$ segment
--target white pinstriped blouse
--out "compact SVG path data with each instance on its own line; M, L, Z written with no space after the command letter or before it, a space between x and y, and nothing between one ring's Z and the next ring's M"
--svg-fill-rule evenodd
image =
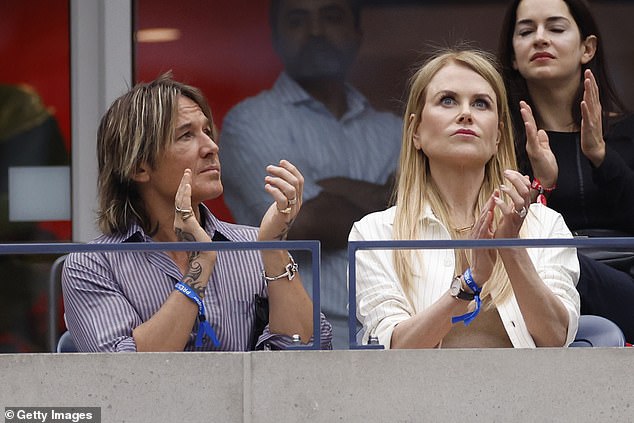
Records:
M96 252L70 254L66 261L62 276L62 283L67 324L79 351L104 352L137 351L132 334L132 330L155 314L174 289L175 283L183 277L175 263L163 252ZM261 276L263 265L259 251L220 251L204 297L207 318L217 335L221 345L216 348L206 336L202 348L194 348L197 321L184 350L248 351L255 318L254 295L267 296L266 287ZM256 241L257 228L226 223L218 220L204 205L201 209L205 229L216 240L220 239L239 242ZM133 225L125 235L102 235L93 243L152 242L139 225ZM291 344L290 337L270 333L267 326L258 343L268 342L280 349ZM321 347L328 350L332 336L330 323L321 315Z
M453 250L428 250L419 250L419 265L413 281L413 305L407 300L399 281L393 263L393 252L386 250L364 250L357 253L356 290L357 318L363 323L365 342L372 335L378 336L380 343L389 348L394 327L435 303L448 289L454 275L455 259ZM579 265L575 248L528 248L528 253L541 279L563 303L569 315L569 321L566 346L573 341L577 331L580 308L579 295L575 287L579 276ZM571 234L560 214L540 204L532 204L522 229L525 238L572 238ZM387 210L368 215L354 225L348 241L393 240L392 229L396 207ZM519 348L536 347L528 330L514 295L497 308L506 331L514 347ZM422 240L449 240L450 236L447 230L427 206L422 215Z

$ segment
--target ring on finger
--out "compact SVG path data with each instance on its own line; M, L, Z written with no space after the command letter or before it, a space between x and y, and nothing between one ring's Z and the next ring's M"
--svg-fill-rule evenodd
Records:
M278 207L278 211L283 214L290 214L292 208L293 207L289 206L284 209L279 209Z
M523 205L521 210L518 210L514 208L513 211L516 214L521 218L524 218L527 214L527 208L524 206Z
M183 213L191 213L193 212L192 209L181 209L180 207L176 206L175 207L175 211L182 214Z
M297 202L297 197L293 197L295 198L288 200L288 205L291 206L296 204Z
M184 221L188 219L194 215L193 210L191 209L181 209L180 207L176 206L175 207L175 211L180 214L181 219Z

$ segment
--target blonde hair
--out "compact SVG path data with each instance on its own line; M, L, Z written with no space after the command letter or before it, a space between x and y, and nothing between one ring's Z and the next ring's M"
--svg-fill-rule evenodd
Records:
M510 114L503 80L496 68L494 58L490 54L476 50L461 50L449 49L437 53L418 69L410 81L410 90L404 117L402 144L397 179L395 195L396 211L394 223L394 239L405 240L420 239L421 213L427 203L435 214L448 230L452 238L457 238L458 232L449 224L448 209L430 175L428 158L422 151L416 149L413 140L414 133L421 122L421 116L425 103L427 86L438 71L450 64L458 64L474 71L485 79L491 86L497 98L497 112L500 125L500 140L497 152L485 166L485 177L479 193L474 215L479 216L481 209L491 194L504 181L503 170L517 168L512 133ZM490 278L484 287L481 297L489 302L493 298L498 303L508 297L512 291L509 279L499 259ZM395 268L405 293L414 307L412 299L413 259L416 250L394 250ZM456 253L456 271L467 266ZM496 208L495 220L499 221L500 215Z
M152 232L151 225L133 178L140 165L144 163L154 169L159 157L174 140L179 96L188 97L199 106L214 129L211 111L202 93L197 89L173 80L170 71L151 82L138 84L114 101L102 118L98 129L97 140L99 209L97 215L97 223L104 234L126 233L132 222L136 220L147 232Z

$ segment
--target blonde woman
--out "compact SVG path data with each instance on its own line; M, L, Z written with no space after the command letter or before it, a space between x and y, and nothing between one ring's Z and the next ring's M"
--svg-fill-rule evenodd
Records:
M368 215L354 225L348 240L423 240L523 238L570 238L571 234L560 215L541 204L531 204L529 179L517 172L509 112L504 84L491 59L485 53L469 50L438 53L417 71L412 80L405 116L395 206L387 210ZM573 341L578 327L579 297L575 287L580 272L575 248L501 249L360 251L357 255L357 317L363 324L365 342L372 335L388 348L515 347L566 346Z

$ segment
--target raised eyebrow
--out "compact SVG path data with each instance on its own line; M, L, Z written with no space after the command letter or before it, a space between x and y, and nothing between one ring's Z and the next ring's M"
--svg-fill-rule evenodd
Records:
M491 103L495 103L495 101L489 94L485 93L480 93L482 94L478 94L474 95L474 99L481 99L483 98L488 99Z
M456 95L456 93L450 90L443 90L434 95L433 98L437 98L445 96L450 96L455 97Z
M442 90L435 95L434 94L433 99L441 98L445 96L457 97L456 93L450 90ZM473 99L480 99L484 98L489 100L492 104L496 101L489 94L485 93L477 93L473 95Z
M179 132L184 130L189 129L193 126L193 122L187 122L177 127L176 128L176 132ZM203 127L212 129L212 125L209 119L205 117L204 121L203 122Z
M192 124L189 122L188 122L176 127L176 131L177 133L185 130L191 128Z

